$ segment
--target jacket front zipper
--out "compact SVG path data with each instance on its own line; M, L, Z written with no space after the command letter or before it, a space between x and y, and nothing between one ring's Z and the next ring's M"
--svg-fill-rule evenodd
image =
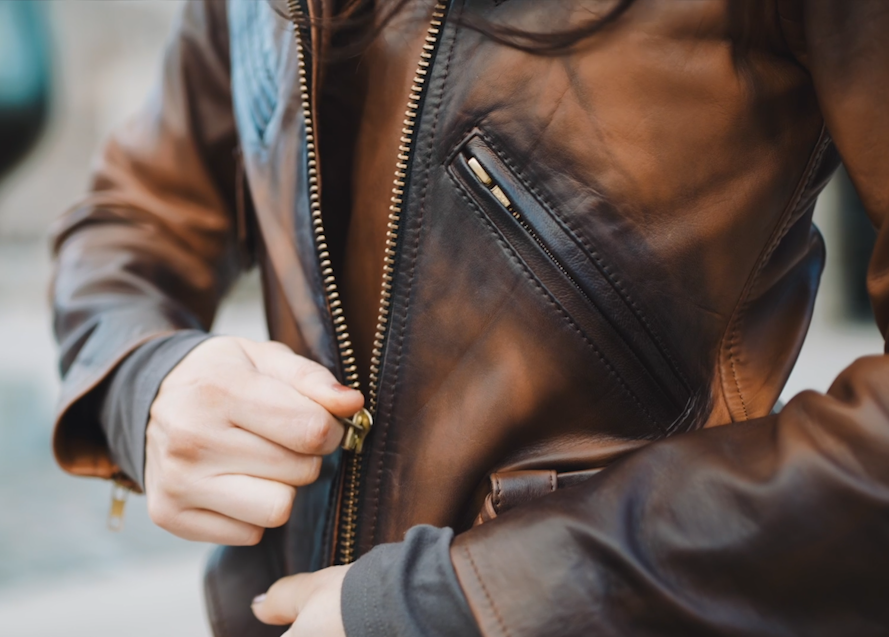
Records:
M447 2L440 0L434 8L411 89L405 115L396 166L385 245L384 265L380 301L369 374L368 407L343 422L347 429L343 444L346 456L338 529L335 530L336 548L335 562L341 565L354 562L361 478L362 456L364 442L376 415L383 350L388 332L390 303L398 240L408 172L420 107L434 53L439 41L447 7ZM287 0L295 35L298 54L298 77L305 126L310 210L317 253L329 309L333 322L345 384L355 389L360 389L356 361L333 270L323 225L321 206L318 157L306 62L306 52L301 30L307 16L300 0Z

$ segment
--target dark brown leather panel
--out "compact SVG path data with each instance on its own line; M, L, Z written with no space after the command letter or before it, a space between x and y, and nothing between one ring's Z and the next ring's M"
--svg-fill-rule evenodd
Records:
M720 362L724 396L734 420L745 420L770 412L791 371L808 325L793 327L799 317L810 317L824 260L823 241L811 221L815 200L838 165L839 159L826 132L822 132L794 195L779 218L744 288L723 339ZM765 351L780 352L783 360L765 359L758 354ZM796 341L788 343L788 335L798 334Z
M560 491L513 510L456 538L451 550L455 568L484 635L521 637L527 635L884 635L889 621L884 593L889 585L889 563L884 550L887 534L889 432L884 415L889 407L885 357L862 359L842 374L826 397L809 391L793 399L779 415L684 435L647 447L579 486Z
M342 284L345 304L362 384L366 386L375 332L383 269L385 241L395 173L395 162L404 125L404 113L413 80L413 74L422 49L430 16L430 8L422 3L413 3L404 15L398 16L371 45L362 59L366 97L355 147L355 165L352 180L354 206L349 224ZM332 148L329 152L340 153L344 150Z
M452 555L460 578L486 635L595 634L600 635L731 634L883 635L889 622L881 592L889 586L885 561L887 491L886 358L863 358L841 374L826 397L809 391L793 399L779 415L690 435L655 444L608 469L589 482L522 507L456 539ZM856 182L878 227L888 211L884 154L889 131L881 105L889 62L885 40L877 34L886 28L889 14L879 2L844 3L806 2L807 58L829 130L846 162L860 172ZM787 306L803 313L805 304L792 296L805 283L790 287L807 251L820 253L819 241L809 231L810 202L795 206L801 215L767 261L771 270L753 309L751 336L740 349L748 361L775 349L782 331L786 348L796 332L780 317ZM882 231L869 280L879 323L885 334L884 233ZM516 603L508 593L511 582L523 582L523 599L558 599L548 615ZM755 400L778 379L756 363L749 374L761 384L746 394ZM811 178L811 192L835 164L835 157L823 163L822 175ZM759 326L777 318L771 337ZM535 561L543 555L559 563Z
M452 51L449 31L438 53L411 172L412 195L403 229L379 428L373 436L363 507L362 549L400 537L413 523L454 524L490 472L520 469L566 469L593 466L614 445L660 437L675 424L650 415L653 405L639 406L632 376L619 373L573 318L564 297L553 294L541 269L532 268L452 177L449 167L466 134L477 128L494 141L534 192L513 194L545 200L581 244L556 257L566 262L598 254L610 274L609 289L619 289L675 358L695 393L679 429L744 417L738 409L710 410L724 401L717 353L749 277L763 261L770 238L788 221L787 212L818 143L823 125L808 77L793 58L770 57L761 62L764 86L755 92L737 73L727 44L724 18L713 3L645 3L632 8L624 21L573 55L556 58L537 57L495 45L468 30L459 30ZM800 296L782 329L803 333L820 266L817 244L789 242L781 257L800 264L787 278L769 277ZM760 375L786 378L800 342L783 340L784 358L740 345ZM544 10L536 3L512 1L505 16L529 24ZM767 414L779 386L773 385L746 416ZM738 338L753 341L769 323L747 327ZM685 45L694 23L698 40L694 50ZM651 374L651 366L642 364L637 374ZM627 345L625 370L634 349ZM549 15L553 28L564 25ZM450 10L456 19L463 4Z

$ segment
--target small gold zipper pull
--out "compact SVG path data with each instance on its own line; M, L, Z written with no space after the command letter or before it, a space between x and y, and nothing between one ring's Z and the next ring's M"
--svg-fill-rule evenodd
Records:
M476 157L470 156L467 162L477 179L482 183L507 210L513 213L513 204L499 185L497 185L485 169L484 169Z
M112 495L111 504L107 521L107 527L110 531L117 532L122 531L124 524L124 517L126 501L131 489L116 481L112 484Z
M346 426L346 431L341 445L343 449L357 453L361 453L363 448L363 443L373 424L373 419L368 410L363 408L350 418L340 420Z

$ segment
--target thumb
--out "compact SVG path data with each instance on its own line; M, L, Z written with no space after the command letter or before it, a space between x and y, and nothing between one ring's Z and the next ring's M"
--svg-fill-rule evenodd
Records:
M293 623L314 589L314 574L304 573L283 578L277 581L266 593L255 598L252 603L251 608L257 619L266 624L277 625L288 625Z

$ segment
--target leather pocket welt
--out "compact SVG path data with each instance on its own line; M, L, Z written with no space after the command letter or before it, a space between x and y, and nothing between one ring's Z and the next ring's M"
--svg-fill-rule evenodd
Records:
M648 324L615 283L601 257L592 258L579 239L532 186L512 168L507 157L484 138L482 133L476 132L462 143L448 164L449 171L457 186L465 192L555 303L569 316L573 327L644 414L665 434L671 433L688 412L691 396L690 389Z
M485 498L482 508L473 522L474 527L490 521L505 512L526 504L555 491L580 484L601 472L603 468L595 468L587 470L559 473L553 470L538 470L512 471L495 473L490 476L490 489Z

